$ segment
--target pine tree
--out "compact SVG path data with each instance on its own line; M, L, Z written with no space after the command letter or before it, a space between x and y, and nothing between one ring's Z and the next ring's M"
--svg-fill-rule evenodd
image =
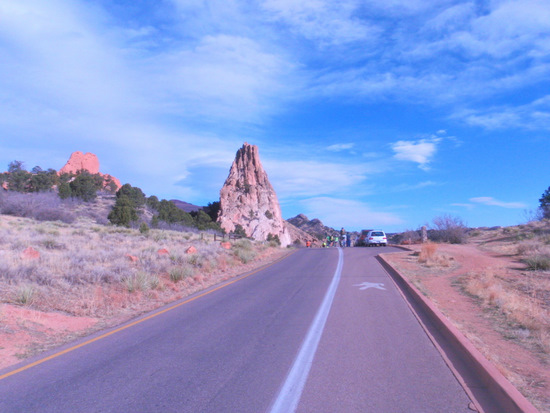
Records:
M549 218L550 220L550 187L541 195L543 196L539 199L540 203L540 208L542 212L543 216L543 218Z
M137 221L138 217L137 211L133 203L126 195L121 195L123 196L118 197L111 211L108 216L109 221L114 225L130 227L130 222Z

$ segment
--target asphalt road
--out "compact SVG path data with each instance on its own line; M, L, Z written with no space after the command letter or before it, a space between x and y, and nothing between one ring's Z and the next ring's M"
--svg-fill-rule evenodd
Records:
M7 370L0 374L0 412L287 412L295 409L299 412L470 412L468 407L470 400L404 301L387 274L373 257L382 248L350 248L342 251L335 249L302 249L270 267L150 318L103 337L101 333L65 347L66 353L52 352L30 361L38 364L6 377ZM46 355L53 358L40 362Z

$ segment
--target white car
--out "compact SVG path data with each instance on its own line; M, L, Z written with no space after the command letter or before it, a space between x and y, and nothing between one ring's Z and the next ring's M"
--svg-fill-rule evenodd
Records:
M370 230L366 236L364 241L367 246L387 246L387 238L385 233L381 230Z

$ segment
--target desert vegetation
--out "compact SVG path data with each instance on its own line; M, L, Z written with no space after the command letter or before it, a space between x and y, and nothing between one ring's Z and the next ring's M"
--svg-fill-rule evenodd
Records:
M429 242L422 245L420 251L414 254L418 256L417 262L427 267L444 268L448 268L453 264L454 258L445 253L438 252L438 244L431 242Z
M0 215L0 350L1 368L16 361L13 356L26 357L91 331L115 324L221 282L285 254L285 250L274 247L272 243L258 243L245 239L221 242L219 236L206 232L199 232L196 228L175 230L153 228L143 231L139 229L97 224L94 218L80 216L69 223L61 221L39 221L33 218ZM61 330L43 326L41 320L55 316L65 316L65 323L70 326L87 319L86 327L75 330ZM14 314L18 308L33 312L32 321Z
M479 233L480 247L495 253L508 254L518 265L513 272L502 274L489 269L477 271L464 276L461 282L466 292L479 299L484 308L496 310L506 321L506 326L511 330L520 331L526 338L530 345L536 345L543 352L550 356L550 220L541 220L522 225L493 230L492 239L484 239L487 235Z
M137 300L135 293L141 293L139 299L152 298L156 299L163 295L172 296L172 291L187 292L221 279L228 270L253 261L257 257L272 252L269 245L257 244L245 239L234 241L228 249L221 248L219 240L215 242L211 234L152 229L145 234L136 229L102 226L87 219L80 219L70 224L62 222L40 222L26 218L0 216L0 300L5 303L27 304L44 311L59 311L75 315L101 317L106 316ZM28 250L36 252L36 256L26 256Z
M469 228L464 230L465 236L460 243L430 241L424 244L412 242L408 252L384 255L386 259L439 307L442 312L498 367L500 371L542 411L550 411L550 375L546 374L550 356L550 219L539 219L518 226L486 228ZM403 239L418 240L419 231L409 231Z

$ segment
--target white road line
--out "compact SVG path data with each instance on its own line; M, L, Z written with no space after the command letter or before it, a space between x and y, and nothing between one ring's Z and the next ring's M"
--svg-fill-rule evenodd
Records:
M270 410L271 413L294 413L297 407L305 384L330 310L339 282L343 265L343 253L341 248L338 248L339 255L337 267L330 285L319 309L310 327L306 337L303 343L291 369L281 389Z

